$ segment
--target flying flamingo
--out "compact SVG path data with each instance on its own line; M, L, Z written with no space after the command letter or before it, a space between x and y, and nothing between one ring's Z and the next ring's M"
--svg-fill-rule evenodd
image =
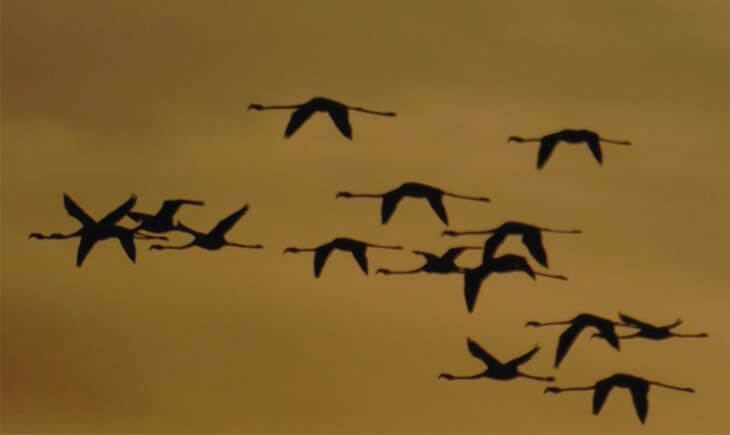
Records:
M525 326L539 327L553 325L563 325L568 324L572 325L562 333L559 338L554 365L554 367L558 367L576 338L585 327L593 327L598 329L599 333L593 336L605 339L609 344L617 350L620 350L619 340L616 334L614 326L623 324L591 314L582 313L569 320L565 321L546 322L544 323L533 321L527 322Z
M187 227L183 223L178 221L177 228L194 236L194 240L185 245L179 246L172 246L154 245L150 246L149 250L186 249L195 246L209 250L217 250L225 246L229 246L241 248L261 249L263 246L259 244L253 245L248 245L229 242L225 239L225 235L248 210L248 205L244 205L243 207L219 222L211 231L206 234L197 231Z
M637 415L642 424L644 424L648 411L648 393L651 385L655 385L675 390L694 393L694 389L674 386L654 381L647 380L636 376L618 373L609 377L599 380L593 386L564 388L556 387L547 387L544 392L559 393L566 391L577 391L594 390L593 403L593 414L598 415L604 404L609 393L614 386L625 388L630 390Z
M69 215L78 220L83 225L80 229L72 233L67 234L55 233L48 235L37 233L31 233L28 238L45 239L64 239L80 237L80 241L77 251L77 264L79 268L96 242L110 238L118 238L125 252L134 264L136 257L136 248L134 244L134 238L149 239L168 239L164 237L147 236L135 233L139 227L131 229L115 225L135 205L137 196L133 194L126 202L97 222L82 210L68 195L64 193L64 205Z
M352 128L349 122L349 114L348 110L352 110L371 114L391 117L396 116L396 112L386 112L370 110L365 108L348 106L344 104L327 98L320 97L316 97L303 104L265 106L255 103L248 106L249 110L253 109L259 111L273 109L296 109L291 116L284 135L288 138L295 133L304 122L316 111L327 112L338 129L347 139L352 139Z
M465 196L443 191L438 188L421 183L407 182L397 188L387 192L378 194L356 194L344 191L337 193L336 198L342 197L347 198L382 198L381 215L381 220L382 224L386 224L394 212L400 200L407 196L415 198L426 198L434 211L443 222L448 226L448 218L446 210L443 204L443 196L448 196L468 200L490 202L490 198L482 197Z
M162 233L177 229L173 222L173 216L181 206L185 204L202 206L205 202L194 200L176 199L178 200L165 200L160 209L155 215L131 211L127 213L129 217L137 222L141 222L140 228L151 232Z
M538 154L537 169L541 169L549 158L555 147L558 142L562 141L574 144L586 142L589 148L598 162L602 165L602 153L599 142L603 142L621 145L631 145L631 141L621 141L602 138L596 133L592 131L584 129L579 130L569 129L565 129L558 132L546 135L540 138L524 138L516 136L509 137L508 142L515 141L520 143L527 142L540 142L540 146Z
M457 272L462 272L465 270L455 264L455 259L466 250L473 249L482 249L482 246L463 246L448 249L441 257L428 252L414 250L413 253L424 257L426 261L424 265L416 269L404 271L395 271L382 268L378 269L375 273L390 274L411 274L420 272L446 274Z
M519 366L529 361L539 349L537 345L530 351L506 363L502 363L486 351L478 344L467 337L468 349L472 355L485 363L487 367L485 371L477 374L464 376L458 376L447 373L440 374L437 378L443 378L448 380L463 379L470 380L485 377L498 380L509 380L519 377L523 377L535 380L553 382L555 377L543 377L535 376L523 373L518 370Z
M314 274L317 279L320 276L325 263L331 252L336 249L351 252L363 272L368 275L368 263L366 255L366 251L367 247L398 250L403 249L401 246L390 246L374 244L348 238L335 238L330 242L314 248L303 248L289 247L284 250L284 255L288 252L296 253L303 252L314 252Z
M501 235L500 243L506 235L521 235L523 244L527 247L531 255L544 267L548 267L547 255L542 240L542 232L546 232L570 234L578 234L583 232L580 230L557 230L519 222L509 221L495 228L478 231L463 231L459 232L450 230L443 231L442 235L453 236L480 234L488 234L492 233L496 236Z
M670 330L682 324L682 319L677 319L674 323L663 326L656 326L636 319L627 315L619 313L619 316L626 326L637 328L640 330L634 334L623 336L619 336L620 339L626 339L639 337L656 340L661 340L673 337L708 337L708 333L690 334L680 334L674 333Z

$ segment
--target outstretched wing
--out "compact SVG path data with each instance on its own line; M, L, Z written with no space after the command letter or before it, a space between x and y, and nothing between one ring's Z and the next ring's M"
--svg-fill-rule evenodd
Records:
M581 332L584 327L584 325L578 323L574 323L568 328L560 335L558 344L554 366L557 368L580 332Z
M97 240L93 238L82 236L77 250L77 267L80 267L84 261L84 260Z
M496 251L501 244L504 240L506 236L505 232L497 231L485 241L483 252L482 263L484 264L489 262L494 259L494 255Z
M157 213L157 216L161 217L172 218L173 216L181 206L185 204L202 206L204 203L203 201L193 200L179 199L174 200L165 200L162 205L160 209Z
M613 386L613 384L609 377L608 379L602 380L596 383L594 388L593 403L593 415L598 415L605 402L607 397Z
M248 205L246 204L240 209L224 219L219 222L211 231L209 235L213 237L221 237L230 230L241 217L246 213L248 209Z
M496 358L491 355L486 351L478 344L474 341L469 338L467 338L468 349L473 356L481 360L489 367L498 366L502 364Z
M136 250L134 242L134 236L131 231L118 236L118 238L125 252L132 262L135 263L136 259Z
M364 246L359 249L354 249L351 251L358 264L362 270L367 276L368 272L368 261L366 255L366 247Z
M98 222L99 224L106 225L112 225L116 223L131 211L135 204L137 199L136 195L133 194L127 201L111 212Z
M467 247L455 247L447 250L446 252L441 258L451 263L453 263L459 255L461 255L466 249L470 249Z
M81 222L83 226L92 225L96 222L82 210L67 194L64 194L64 205L69 215L75 218Z
M599 141L600 140L596 137L597 138L592 138L587 140L587 142L588 146L595 158L599 163L600 164L602 164L602 153Z
M541 233L538 229L534 231L529 231L523 234L522 239L523 243L528 249L528 250L535 260L544 267L548 267L547 255L543 245Z
M136 222L138 222L142 220L148 220L153 218L154 216L144 213L130 211L126 215Z
M512 365L519 366L525 363L531 359L540 349L537 345L534 348L521 356L509 361L506 365Z
M382 224L386 224L390 219L403 195L396 192L390 192L384 195L383 194L381 209L381 220Z
M352 137L352 130L351 126L349 122L349 113L347 107L333 107L328 110L329 115L337 128L343 135L349 139L353 138Z
M323 268L326 261L333 249L334 248L330 245L326 246L321 246L315 250L314 263L314 272L316 279L320 276Z
M480 266L474 269L467 269L464 274L464 294L468 312L472 313L483 280L489 275L490 271L487 269Z
M309 104L305 104L293 112L287 125L284 136L288 138L293 135L306 120L315 112L315 108Z
M619 312L619 316L622 321L628 325L642 329L653 329L654 327L653 325L646 323L627 315L620 313Z
M539 149L538 154L537 169L541 169L544 165L552 153L557 143L557 141L553 139L545 139L541 141L541 145Z
M636 412L642 424L644 423L648 412L648 397L649 385L646 383L638 383L636 384L632 384L630 388L631 393Z
M431 207L445 225L449 224L446 210L443 204L443 198L442 194L437 196L431 196L427 197L429 203Z

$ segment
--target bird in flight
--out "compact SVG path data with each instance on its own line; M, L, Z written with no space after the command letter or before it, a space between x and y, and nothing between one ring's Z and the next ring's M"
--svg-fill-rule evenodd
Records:
M349 121L349 110L357 111L370 114L393 117L396 116L396 112L386 112L370 110L360 107L348 106L342 103L326 98L320 97L316 97L303 104L266 106L255 103L249 105L247 108L259 111L273 109L296 109L292 114L285 131L284 137L288 138L293 135L306 120L316 111L327 112L338 129L346 138L352 139L352 128Z
M598 163L602 165L602 154L600 142L604 142L621 145L631 145L631 141L622 141L603 138L593 131L584 129L579 130L569 129L565 129L555 133L549 134L539 138L524 138L517 136L512 136L508 138L508 142L513 141L521 143L526 142L540 142L540 147L538 152L537 169L541 169L549 158L558 142L562 141L573 144L577 144L582 142L586 142Z
M539 349L537 345L530 351L506 363L502 363L497 359L486 351L477 343L469 338L467 338L467 343L469 351L474 357L481 360L487 367L486 371L472 375L460 376L447 373L442 373L437 377L449 380L465 379L466 380L478 379L484 377L499 380L509 380L519 377L523 377L540 381L553 382L555 377L543 377L526 374L519 371L519 367L530 360Z
M654 385L675 390L694 393L694 389L674 386L626 374L618 373L600 380L591 386L562 388L558 387L547 387L544 392L559 393L566 391L577 391L594 390L593 403L593 414L598 415L604 404L609 393L613 387L618 387L625 388L630 390L637 415L642 424L644 424L648 411L648 394L650 386Z
M593 327L597 329L599 333L593 336L605 339L609 344L617 350L620 350L619 340L615 331L615 325L621 325L620 323L591 314L582 313L569 320L565 321L546 322L544 323L533 321L527 322L525 326L539 327L553 325L563 325L567 324L571 325L560 335L554 363L554 367L558 367L577 337L584 328Z
M325 263L331 252L336 249L338 250L351 252L363 272L368 275L368 261L366 255L366 251L367 247L398 250L403 249L401 246L390 246L374 244L348 238L335 238L332 241L314 248L303 248L289 247L285 249L283 253L314 252L314 275L317 279L320 276Z
M176 228L194 236L194 238L190 243L180 246L174 246L154 245L150 246L149 250L186 249L195 246L209 250L217 250L225 246L229 246L242 248L260 249L264 247L260 244L250 245L229 242L225 239L225 235L248 210L248 205L244 205L243 207L221 221L207 234L199 232L188 227L179 221Z
M136 222L141 222L140 228L155 233L162 233L178 229L173 222L173 216L181 206L185 204L202 206L205 202L194 200L177 199L175 200L165 200L160 209L155 215L131 211L126 214Z
M484 234L489 234L493 233L495 237L499 237L494 242L502 242L507 235L521 235L523 244L527 247L532 257L545 267L548 267L547 255L542 240L542 232L546 232L570 234L578 234L583 232L580 230L557 230L533 225L520 222L509 221L495 228L478 231L461 231L461 232L449 230L443 231L442 235L447 236L454 236Z
M381 220L382 224L386 224L393 214L400 200L406 196L416 198L426 198L434 211L444 224L448 225L448 218L446 210L443 204L443 196L448 196L468 200L486 202L490 202L490 199L485 197L476 197L460 195L444 191L438 188L421 183L407 182L397 188L387 192L378 194L356 194L346 191L338 192L335 198L382 198L381 215Z
M523 272L527 274L534 280L539 276L547 277L556 279L567 280L566 276L543 273L534 271L530 266L525 257L509 254L494 258L495 251L502 242L504 236L495 234L485 241L481 265L475 268L464 270L464 294L468 312L472 312L483 281L493 272L502 273L517 271Z
M639 331L633 334L624 336L619 336L620 339L637 338L637 337L657 340L661 340L673 337L682 337L686 338L693 337L708 337L708 333L690 334L676 334L670 330L678 326L682 323L682 319L677 319L674 323L662 326L656 326L636 319L630 316L620 313L619 316L626 326L639 329Z
M466 250L473 249L482 249L482 246L464 246L460 247L454 247L447 250L441 257L428 252L414 250L413 253L424 257L426 261L424 265L416 269L404 271L395 271L382 268L377 269L376 273L380 273L388 275L393 274L411 274L420 272L444 274L459 272L463 272L464 269L455 264L455 259Z
M80 237L80 242L77 251L77 264L79 268L96 242L110 238L118 238L125 252L134 264L136 257L136 248L134 244L134 238L149 239L168 239L164 237L149 236L135 233L139 227L131 229L116 225L117 222L123 218L136 202L137 197L133 195L124 203L97 222L81 209L68 195L64 193L64 205L69 215L78 220L83 225L80 229L72 233L67 234L55 233L48 235L37 233L31 233L28 238L45 239L64 239L76 237Z

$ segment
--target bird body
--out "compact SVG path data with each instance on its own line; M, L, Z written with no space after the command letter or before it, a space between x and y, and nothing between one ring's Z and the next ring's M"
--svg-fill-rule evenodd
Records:
M447 373L440 374L438 378L443 378L448 380L463 379L476 379L484 377L499 380L510 380L519 377L524 377L535 380L553 382L554 377L543 377L530 375L519 371L519 367L529 361L539 350L538 346L524 354L505 363L501 363L498 359L491 355L477 343L469 338L467 338L467 343L469 351L474 357L481 360L487 367L485 371L477 374L464 376L459 376Z
M425 258L426 262L421 268L405 271L394 271L386 269L378 269L375 273L392 274L406 274L422 272L444 274L462 272L466 270L455 264L456 258L467 249L483 249L479 246L463 246L448 249L441 257L428 252L422 251L412 251L412 252Z
M431 207L444 224L448 224L448 218L446 210L443 204L443 196L449 196L462 199L486 202L490 202L490 199L485 197L476 197L460 195L444 191L442 189L421 183L413 182L407 182L394 189L385 193L373 194L359 194L343 191L337 193L336 198L344 197L345 198L382 198L381 213L381 223L386 224L393 214L398 204L403 197L422 198L427 199Z
M317 279L320 276L325 263L330 254L334 250L338 250L350 252L353 256L364 273L368 275L368 263L366 255L366 251L368 247L387 249L404 249L400 246L390 246L374 244L344 237L338 237L329 242L314 248L303 248L289 247L284 250L284 255L288 252L296 253L303 252L315 252L314 263L314 274Z
M558 367L577 337L584 328L591 327L595 327L600 333L593 335L604 339L613 347L617 350L620 350L619 340L615 331L615 327L618 323L608 319L591 314L586 313L582 313L567 321L545 322L544 323L533 321L527 322L525 326L530 326L539 327L544 326L570 324L570 326L560 335L555 358L554 367Z
M359 111L365 113L383 116L396 116L395 112L384 112L349 106L331 99L320 97L314 97L306 103L291 105L265 106L255 103L249 105L248 109L260 110L279 109L296 109L291 116L285 131L285 137L288 138L293 135L306 120L310 118L313 113L318 112L327 112L338 129L347 139L352 139L352 128L349 121L349 110Z
M670 331L682 323L681 319L677 319L674 323L662 326L656 326L639 320L625 314L619 313L619 316L626 326L639 329L639 331L634 334L625 336L618 336L622 339L635 338L639 337L656 340L662 340L674 337L692 338L693 337L706 337L709 335L705 333L693 334L680 334Z
M627 374L618 373L598 381L592 386L562 388L558 387L547 387L544 392L560 393L566 391L571 391L594 390L593 403L593 414L598 415L604 404L609 393L613 387L625 388L630 390L637 415L642 424L644 424L648 411L648 393L651 385L655 385L667 388L682 391L695 393L692 388L677 387Z
M137 222L141 222L140 228L147 231L158 233L162 233L178 229L173 221L173 216L181 206L185 204L194 205L204 205L203 201L179 199L175 200L165 200L159 211L154 215L131 211L127 213L129 217Z
M512 136L508 138L508 142L513 141L521 143L526 142L540 142L540 147L538 152L537 169L541 169L549 158L558 142L563 141L571 144L586 143L599 164L602 164L602 154L600 142L604 142L621 145L631 145L631 141L620 141L602 138L596 133L590 130L584 129L565 129L555 133L549 134L539 138L524 138L517 136Z

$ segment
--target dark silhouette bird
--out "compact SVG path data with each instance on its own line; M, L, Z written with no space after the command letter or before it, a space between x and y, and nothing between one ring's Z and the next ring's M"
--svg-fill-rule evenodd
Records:
M225 235L248 210L248 205L244 205L243 207L219 222L211 231L206 234L197 231L185 226L182 222L178 221L177 228L194 236L194 238L190 243L180 246L172 246L154 245L150 246L150 250L183 249L189 248L195 246L209 250L216 250L226 246L242 248L260 249L264 247L259 244L253 245L249 245L230 242L225 239Z
M532 269L528 263L525 257L509 254L494 258L494 253L504 238L504 234L496 234L485 241L481 265L475 268L464 270L464 294L468 312L472 312L483 281L493 272L502 273L518 271L526 273L534 280L539 276L567 280L565 276L537 272Z
M205 202L194 200L176 199L178 200L168 200L164 201L159 211L154 215L132 211L128 212L127 215L136 222L141 222L140 228L144 230L156 233L162 233L177 229L173 222L173 216L181 206L185 204L202 206Z
M330 242L314 248L303 248L289 247L284 250L284 255L288 252L296 253L303 252L314 252L314 274L317 279L320 276L325 263L331 252L336 249L351 252L363 272L368 275L368 263L366 255L366 251L367 247L398 250L403 249L401 246L390 246L374 244L348 238L336 238Z
M488 234L492 233L496 236L501 234L502 238L498 240L501 242L506 235L521 235L523 244L527 247L531 255L544 267L548 267L547 255L542 240L542 232L546 232L570 234L578 234L583 232L580 230L557 230L519 222L509 221L495 228L486 230L476 231L464 231L460 232L449 230L443 231L442 235L453 236L483 234Z
M637 415L642 424L644 424L648 411L648 393L651 385L655 385L675 390L694 393L694 389L674 386L654 381L647 380L636 376L618 373L609 377L599 380L593 386L564 388L556 387L547 387L544 392L560 393L566 391L577 391L594 390L593 403L593 414L598 415L604 404L609 393L614 386L625 388L630 390Z
M621 145L631 145L631 141L620 141L603 138L593 131L583 129L579 130L569 129L565 129L558 132L546 135L540 138L524 138L516 136L509 137L508 142L515 141L520 143L525 142L540 142L540 146L538 154L537 169L541 169L544 165L550 156L558 142L562 141L573 144L577 144L585 141L598 162L602 165L602 153L599 142L603 142Z
M547 322L543 323L534 321L527 322L525 326L539 327L553 325L563 325L568 324L572 325L562 333L559 338L554 365L554 367L558 367L576 338L583 329L587 327L594 327L600 332L594 336L605 339L609 344L617 350L620 350L619 340L615 331L615 325L621 324L611 320L590 314L582 313L569 320L565 321Z
M451 273L462 272L466 270L455 264L455 259L466 250L473 249L482 249L482 246L464 246L460 247L454 247L447 250L441 257L427 252L414 250L413 253L424 257L426 261L424 265L416 269L404 271L395 271L382 268L377 269L376 273L388 274L411 274L420 272L446 274Z
M682 323L682 319L677 319L674 323L663 326L656 326L636 319L630 316L620 313L619 316L626 326L639 329L639 331L631 335L619 336L617 338L624 339L635 338L639 337L656 340L661 340L673 337L683 337L687 338L692 337L708 337L708 333L690 334L676 334L670 330L678 326Z
M518 377L523 377L535 380L553 382L555 377L541 377L523 373L518 370L519 367L530 360L539 349L537 345L530 351L506 363L502 363L486 351L479 345L479 344L467 337L467 343L469 351L474 357L479 359L486 364L487 369L483 372L472 375L463 376L459 376L447 373L442 373L437 377L449 380L462 379L476 379L484 377L499 380L509 380Z
M96 242L110 238L118 238L125 252L132 262L136 262L136 248L134 244L134 238L147 239L168 239L164 237L159 237L135 234L138 228L131 229L116 225L135 204L137 198L134 194L126 202L97 222L81 209L68 195L64 193L64 205L69 215L75 218L82 224L82 228L72 233L67 234L55 233L44 235L40 233L31 233L28 238L45 239L66 239L76 237L81 238L77 252L76 266L80 267Z
M420 183L411 182L407 182L397 188L387 192L379 194L356 194L344 191L337 193L336 198L342 197L347 198L382 198L381 215L381 220L382 224L386 224L394 212L399 202L402 198L407 196L415 198L426 198L434 211L443 222L448 225L448 218L446 210L443 204L443 196L448 196L462 199L486 202L490 202L490 198L482 197L465 196L443 191L444 190Z
M365 108L348 106L344 104L327 98L320 97L316 97L303 104L265 106L255 103L248 106L249 110L253 109L259 111L273 109L296 109L292 114L284 134L287 139L295 133L304 122L316 111L327 112L338 129L347 139L352 139L352 128L349 121L349 110L359 111L365 113L383 116L396 116L396 112L386 112L370 110Z

